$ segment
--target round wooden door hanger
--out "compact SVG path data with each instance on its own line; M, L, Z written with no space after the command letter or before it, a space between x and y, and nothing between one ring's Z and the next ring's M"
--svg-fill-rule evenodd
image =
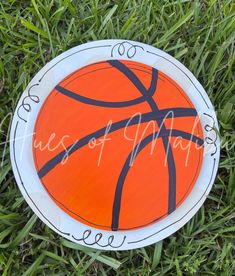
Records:
M39 218L55 231L66 238L78 243L98 249L119 250L138 248L154 243L172 234L186 223L198 210L206 198L215 179L219 158L219 141L217 133L218 125L213 107L205 91L190 71L172 57L160 50L138 42L119 40L102 40L88 43L72 48L54 59L41 69L33 79L21 97L15 112L11 129L11 160L17 183L25 199Z

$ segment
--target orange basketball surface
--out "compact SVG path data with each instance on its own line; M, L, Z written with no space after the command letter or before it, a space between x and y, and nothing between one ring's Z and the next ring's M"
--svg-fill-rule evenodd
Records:
M192 103L187 95L177 83L163 73L149 66L137 62L120 60L98 62L81 68L69 75L53 89L43 104L36 121L33 138L33 150L35 166L42 184L55 203L69 215L82 223L96 228L115 231L120 230L128 230L146 226L163 218L170 214L185 200L195 184L199 174L203 158L203 133L199 117Z

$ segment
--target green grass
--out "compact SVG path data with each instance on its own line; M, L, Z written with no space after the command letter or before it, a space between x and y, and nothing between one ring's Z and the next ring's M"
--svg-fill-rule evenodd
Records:
M54 57L72 47L95 39L118 38L135 40L150 44L164 50L178 59L190 69L203 85L216 109L220 126L222 146L219 172L211 192L203 207L185 226L176 233L163 241L145 248L121 252L108 252L94 251L67 241L52 231L36 217L23 199L14 179L9 160L9 144L1 144L0 153L0 274L5 275L163 275L235 275L235 131L235 78L234 73L235 5L230 0L218 1L168 1L126 0L114 1L84 0L80 1L62 0L0 0L0 142L3 143L9 139L9 123L18 99L35 73Z

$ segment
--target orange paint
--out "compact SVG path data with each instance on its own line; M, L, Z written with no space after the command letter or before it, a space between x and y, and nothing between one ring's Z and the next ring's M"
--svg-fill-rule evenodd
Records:
M70 155L64 163L60 162L40 178L43 185L57 205L76 220L93 227L108 230L112 230L113 205L118 179L128 156L138 142L159 129L158 124L154 121L148 125L148 122L137 124L108 133L102 142L103 135L96 140L99 145L92 148L88 142ZM46 147L42 150L38 147L33 148L35 164L38 173L44 167L47 162L56 156L66 148L90 134L100 129L105 128L111 119L112 124L131 117L138 113L144 114L151 112L151 108L145 100L137 104L129 106L116 108L97 106L81 102L65 95L53 89L41 108L36 122L33 142ZM125 179L122 191L118 230L126 230L141 227L149 224L168 215L169 175L162 139L158 138L151 153L151 143L146 146L137 156ZM120 102L129 101L141 97L141 93L124 74L107 62L101 62L86 66L71 74L58 85L80 96L98 101L113 102ZM169 142L172 148L175 163L176 175L176 208L183 202L192 189L199 174L203 158L203 147L196 148L196 143L175 137L170 137ZM186 94L172 79L159 71L156 91L152 97L160 110L167 108L195 108ZM203 139L202 128L197 116L186 117L168 118L164 121L167 130L171 128L191 133L194 128L194 135ZM135 62L127 61L120 61L133 72L148 90L152 76L152 67ZM174 147L178 140L187 150L182 150L181 146ZM187 165L183 161L187 159Z

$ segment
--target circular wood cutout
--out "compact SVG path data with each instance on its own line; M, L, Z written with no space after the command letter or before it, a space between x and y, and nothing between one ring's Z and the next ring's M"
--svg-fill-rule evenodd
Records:
M185 224L198 210L206 198L215 179L219 158L219 141L217 133L218 125L213 107L205 91L192 74L183 65L163 51L138 42L119 40L103 40L84 44L68 50L48 63L33 79L19 101L13 120L11 130L11 160L16 180L24 197L38 217L59 234L75 242L98 249L115 250L126 250L145 246L156 242L172 234Z

